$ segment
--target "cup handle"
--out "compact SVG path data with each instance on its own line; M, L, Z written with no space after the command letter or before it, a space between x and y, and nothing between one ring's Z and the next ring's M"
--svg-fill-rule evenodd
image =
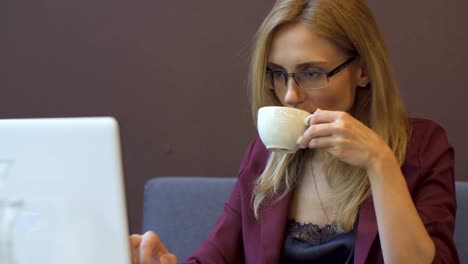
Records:
M311 114L307 116L304 121L304 124L307 128L310 124L310 120L313 116L313 114Z

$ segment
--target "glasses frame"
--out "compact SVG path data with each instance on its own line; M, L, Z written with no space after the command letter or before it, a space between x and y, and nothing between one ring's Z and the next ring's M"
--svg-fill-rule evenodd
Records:
M292 77L298 86L299 86L304 89L311 90L321 89L327 87L329 82L329 79L341 71L357 58L355 57L350 57L350 58L330 71L328 72L324 70L318 70L316 71L321 71L326 74L327 80L327 85L325 86L314 88L306 88L302 86L296 78L296 74L307 72L307 71L296 72L290 73L281 73L283 76L285 84L284 85L286 88L290 77ZM267 70L266 73L268 74L272 74L273 72L277 72L279 71ZM274 83L271 90L275 89Z

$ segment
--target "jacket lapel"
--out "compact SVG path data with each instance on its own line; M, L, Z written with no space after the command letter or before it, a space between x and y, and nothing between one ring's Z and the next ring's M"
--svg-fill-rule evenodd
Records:
M372 245L377 235L377 224L374 207L371 197L362 204L360 209L358 222L356 243L355 245L355 249L354 264L364 264L368 256Z
M280 258L282 251L283 242L285 234L285 230L289 213L289 206L292 196L289 192L284 198L278 201L270 201L264 204L261 210L260 217L260 229L261 241L263 248L263 254L262 263L279 263Z

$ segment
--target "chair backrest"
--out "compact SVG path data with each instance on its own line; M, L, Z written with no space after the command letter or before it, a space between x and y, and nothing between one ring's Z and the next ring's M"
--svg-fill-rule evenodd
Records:
M460 258L461 263L468 263L468 182L457 181L456 184L457 208L456 222L455 229L455 243L457 247Z
M201 241L207 238L209 234L223 210L224 204L227 200L237 178L192 177L164 177L149 180L146 184L144 194L143 225L143 232L150 230L157 232L161 239L169 250L177 256L179 262L183 261L191 253L197 248Z
M223 209L224 204L227 199L237 178L190 177L163 177L149 180L145 186L144 199L143 226L143 232L150 230L156 231L170 251L177 255L179 261L183 261L200 243L204 239L206 239ZM456 181L456 188L457 201L458 205L455 232L455 241L462 264L468 262L468 182Z

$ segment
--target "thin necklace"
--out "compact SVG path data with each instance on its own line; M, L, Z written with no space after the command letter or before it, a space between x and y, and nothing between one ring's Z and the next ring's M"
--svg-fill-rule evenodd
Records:
M316 190L317 196L319 200L321 207L324 213L327 218L329 224L332 224L328 215L323 204L322 200L321 200L317 185L316 180L316 178L314 173L314 169L312 166L311 171L313 177L314 183L314 185Z

